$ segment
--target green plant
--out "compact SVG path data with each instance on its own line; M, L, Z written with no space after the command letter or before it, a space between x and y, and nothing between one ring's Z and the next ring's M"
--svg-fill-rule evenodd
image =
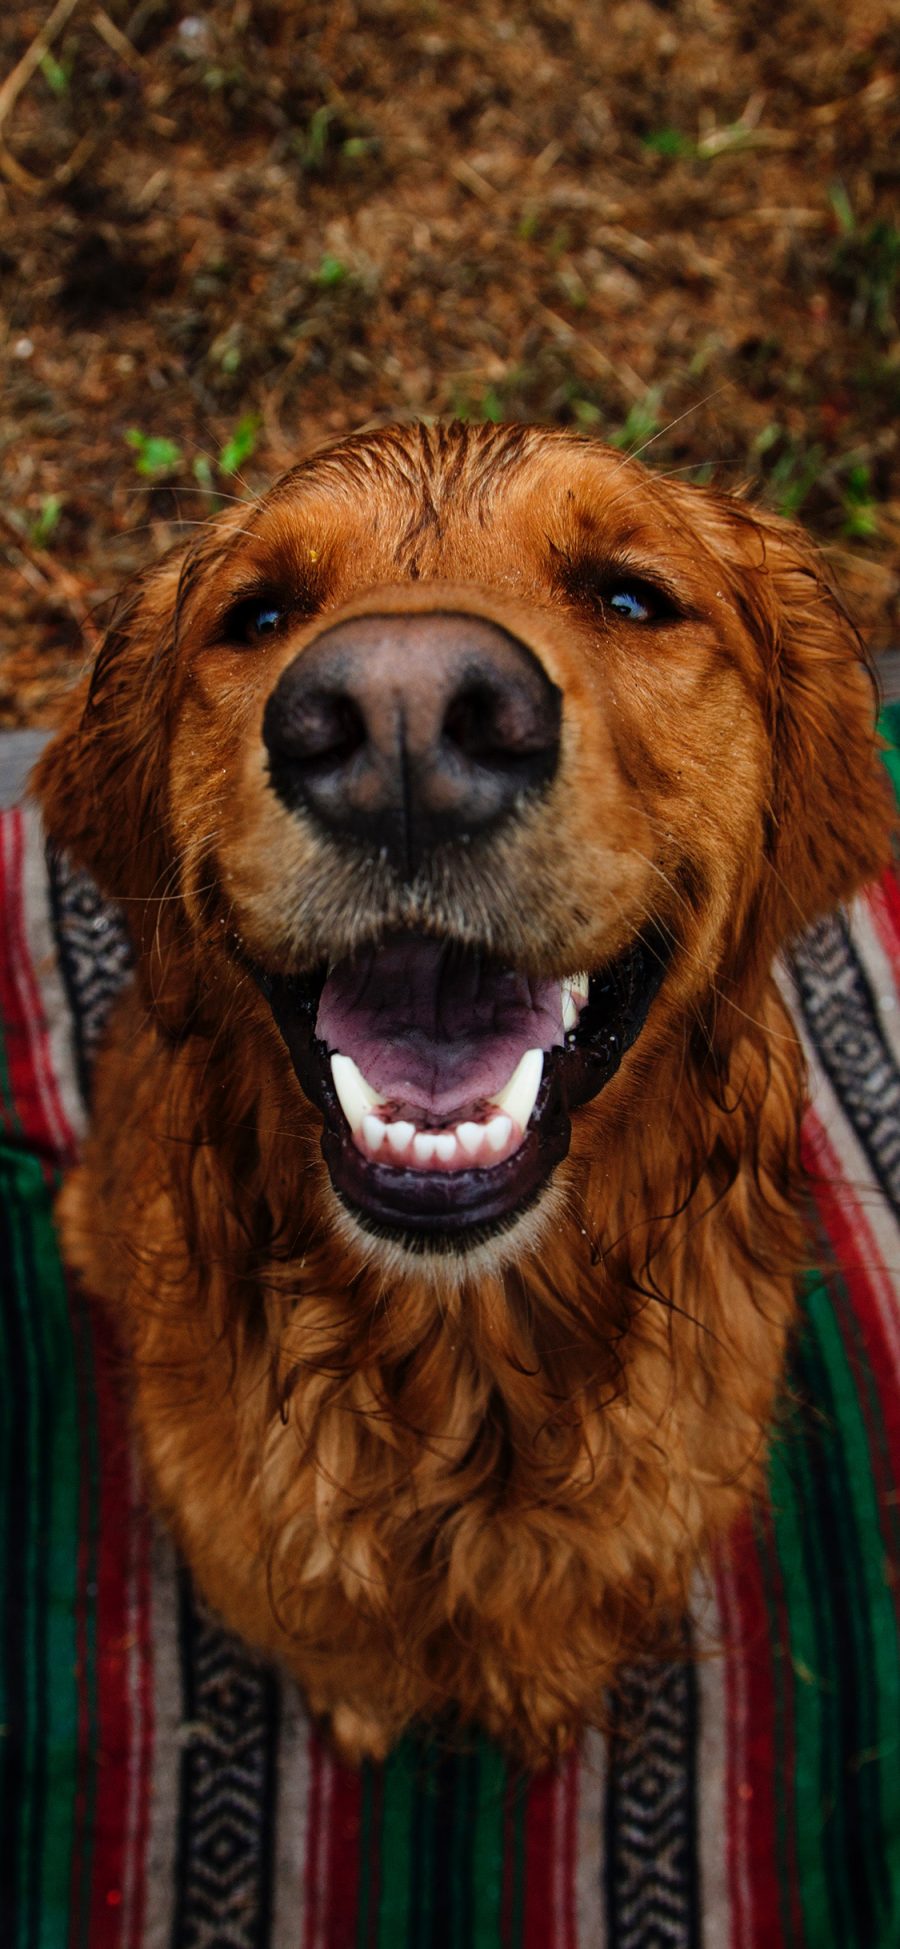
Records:
M49 49L42 56L40 62L40 70L52 93L58 96L64 96L69 90L71 74L71 64L60 63Z
M125 434L125 441L135 451L135 467L138 474L147 479L156 480L174 472L181 466L183 458L181 449L177 443L167 437L146 433L136 428L129 428Z
M30 522L28 532L31 543L38 549L46 549L57 527L64 503L62 497L55 493L47 493L42 496L38 512Z
M591 400L579 396L570 398L569 404L576 424L586 430L592 430L601 424L604 416L600 407Z
M659 415L663 390L659 387L649 387L641 399L633 402L621 427L607 435L608 444L621 450L638 452L662 430Z
M696 158L698 152L696 142L679 130L674 128L668 127L649 133L642 138L643 147L667 159L674 159L687 157Z
M348 268L340 259L327 253L322 258L319 266L314 276L314 282L324 289L332 288L343 282L349 275Z
M864 228L860 228L844 185L837 180L829 189L829 200L839 233L828 268L828 277L833 289L850 302L850 322L857 330L871 324L883 337L891 337L896 327L895 297L900 273L900 230L891 220L880 218Z
M822 472L825 459L825 449L817 442L807 447L779 422L770 422L755 439L753 450L759 461L772 456L765 470L768 485L778 511L788 519L797 515Z
M845 479L841 485L841 493L843 512L843 533L848 539L869 540L878 533L878 511L869 466L863 462L854 462L850 466Z
M255 448L260 421L259 415L251 412L241 418L220 451L217 464L220 472L228 477L238 474L244 463L252 454Z
M323 167L329 142L329 128L334 116L334 110L329 104L321 104L313 112L306 130L298 137L301 157L305 167L313 173L318 173Z

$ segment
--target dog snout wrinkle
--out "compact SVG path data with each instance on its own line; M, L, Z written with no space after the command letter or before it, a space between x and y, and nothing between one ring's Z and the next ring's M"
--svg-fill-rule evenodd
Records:
M358 847L384 852L398 872L410 878L436 847L477 837L512 814L525 796L546 788L556 772L560 748L561 695L528 645L498 625L466 613L358 616L325 630L288 665L266 704L262 726L272 786L287 806L308 815L321 827Z

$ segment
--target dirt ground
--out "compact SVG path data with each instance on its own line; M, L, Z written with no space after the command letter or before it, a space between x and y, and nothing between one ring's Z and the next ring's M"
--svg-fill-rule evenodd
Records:
M757 0L473 0L306 0L297 5L225 0L198 10L164 1L13 3L0 16L0 332L5 354L0 419L0 722L42 724L102 627L102 604L126 576L231 495L257 490L310 446L359 424L421 413L563 421L641 449L650 465L732 487L753 478L767 502L801 518L822 540L876 648L898 641L900 278L900 8L871 0L790 0L765 15Z

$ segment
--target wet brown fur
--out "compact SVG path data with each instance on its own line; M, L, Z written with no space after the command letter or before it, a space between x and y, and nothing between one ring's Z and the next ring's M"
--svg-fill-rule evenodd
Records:
M37 776L49 829L129 915L137 953L137 984L117 1010L96 1080L91 1137L61 1201L65 1252L114 1312L132 1367L135 1412L152 1481L203 1592L237 1632L290 1665L348 1753L383 1752L413 1718L443 1712L483 1724L529 1764L553 1755L591 1717L622 1661L659 1648L677 1621L696 1562L758 1486L804 1252L798 1148L803 1065L771 971L782 943L880 869L887 846L888 809L874 746L872 692L858 643L806 539L741 502L658 478L598 445L547 429L432 426L361 435L301 465L260 502L233 509L133 585ZM337 1204L319 1153L319 1129L241 955L284 970L342 954L398 923L477 941L508 962L555 976L607 961L651 914L673 939L672 964L643 1034L604 1093L574 1116L571 1152L537 1210L466 1258L422 1258L369 1239ZM347 857L280 804L267 784L259 729L266 695L325 616L441 604L500 620L530 643L564 693L564 758L553 786L500 834L402 887L383 863ZM684 619L635 626L603 606L609 568L666 580ZM228 646L221 631L230 605L260 586L291 598L292 627L253 648Z

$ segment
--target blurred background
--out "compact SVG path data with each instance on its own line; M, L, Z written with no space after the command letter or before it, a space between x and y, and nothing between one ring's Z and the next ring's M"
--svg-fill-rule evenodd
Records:
M745 484L816 533L876 649L898 642L898 539L900 8L877 0L790 0L764 18L757 0L505 0L336 0L293 5L231 0L196 9L167 0L58 0L57 6L8 4L0 20L0 650L0 723L41 726L98 637L104 603L125 578L232 496L257 491L312 446L362 424L423 414L564 422L644 455L647 465L732 488Z

